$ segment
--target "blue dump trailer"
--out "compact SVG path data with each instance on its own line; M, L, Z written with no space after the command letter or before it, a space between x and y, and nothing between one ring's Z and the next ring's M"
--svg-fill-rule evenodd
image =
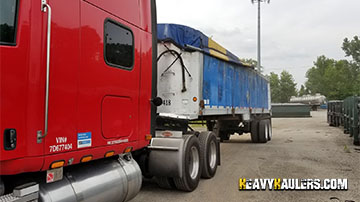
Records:
M172 124L171 120L184 120L183 126L189 126L188 123L200 122L205 123L209 131L214 131L221 141L229 140L231 134L240 134L251 133L251 138L254 143L265 143L270 140L272 136L271 123L271 105L269 81L260 73L254 70L252 66L244 63L236 56L208 37L201 32L192 28L185 26L173 24L158 24L158 76L157 80L158 84L158 96L162 98L163 102L162 106L158 107L159 117L157 121L157 127L163 129ZM183 128L185 133L187 129Z

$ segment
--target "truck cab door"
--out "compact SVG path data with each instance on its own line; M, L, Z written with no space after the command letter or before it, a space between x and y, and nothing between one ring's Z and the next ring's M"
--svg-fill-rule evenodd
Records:
M80 16L79 18L80 9L79 0L48 0L47 2L51 8L50 52L48 52L50 59L49 75L48 108L48 132L45 138L45 155L68 152L76 150L77 118L76 114L77 108L78 78L78 74L80 51L79 42L80 28Z
M0 175L16 174L22 172L39 171L43 164L44 142L37 143L37 132L44 129L44 71L44 53L42 48L45 44L45 38L46 16L44 16L40 8L41 1L6 0L8 1L0 1L0 83L0 132L1 136L0 141Z
M141 23L139 22L139 10L138 1L128 0L110 0L106 1L92 0L81 1L81 57L79 73L79 89L78 114L79 132L83 133L92 134L92 138L93 146L99 146L132 142L137 140L137 132L139 100L140 76L140 55L139 28L134 25Z

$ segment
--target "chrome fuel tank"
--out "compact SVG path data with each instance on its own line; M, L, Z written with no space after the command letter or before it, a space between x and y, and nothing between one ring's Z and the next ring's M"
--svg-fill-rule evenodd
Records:
M142 175L139 167L135 160L132 159L130 155L125 157L121 157L117 160L111 159L106 159L101 161L93 162L76 167L67 172L64 172L64 176L62 180L51 184L40 184L40 197L39 201L44 202L78 202L82 201L91 202L117 202L128 201L135 197L141 188L142 180Z

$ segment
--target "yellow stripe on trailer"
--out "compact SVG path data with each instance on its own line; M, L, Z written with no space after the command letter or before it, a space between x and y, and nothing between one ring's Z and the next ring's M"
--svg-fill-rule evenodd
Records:
M211 55L215 57L223 60L228 61L230 60L228 56L226 55L227 51L225 48L220 45L210 38L209 39L208 45L210 54Z
M227 50L223 47L210 38L209 37L208 46L209 48L215 50L216 50L221 53L225 55L227 54Z

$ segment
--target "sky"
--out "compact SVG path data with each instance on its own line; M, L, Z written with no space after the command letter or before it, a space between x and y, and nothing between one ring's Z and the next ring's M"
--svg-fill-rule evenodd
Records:
M284 70L290 71L299 87L306 82L306 71L313 66L314 61L321 55L336 59L345 59L345 55L341 48L344 37L352 38L356 35L360 35L360 0L303 0L299 1L289 0L271 0L269 4L261 3L261 48L262 58L261 62L264 69L264 75L271 72L280 73ZM158 23L175 23L189 26L201 31L208 36L239 57L257 59L257 5L253 5L250 0L157 0Z

